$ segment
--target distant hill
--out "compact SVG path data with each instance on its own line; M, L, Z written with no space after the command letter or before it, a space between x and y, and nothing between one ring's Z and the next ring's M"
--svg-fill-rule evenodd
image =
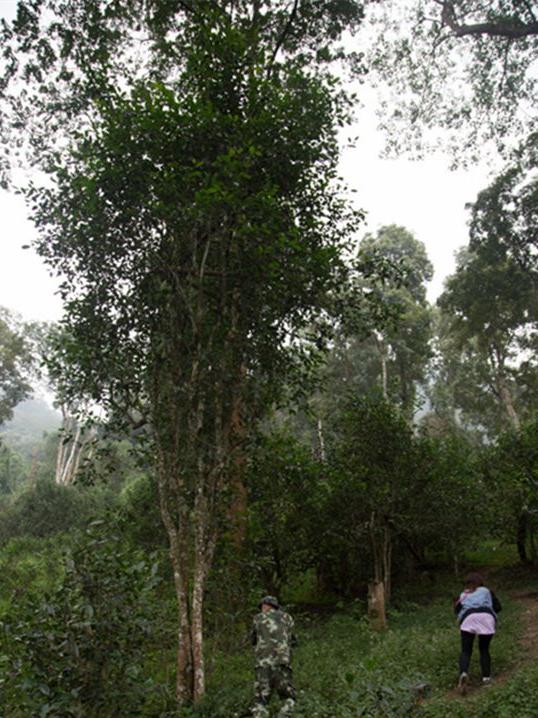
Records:
M21 451L29 451L42 440L44 433L55 432L61 425L61 414L54 410L43 399L31 399L20 403L15 409L13 418L0 427L0 437L13 447Z

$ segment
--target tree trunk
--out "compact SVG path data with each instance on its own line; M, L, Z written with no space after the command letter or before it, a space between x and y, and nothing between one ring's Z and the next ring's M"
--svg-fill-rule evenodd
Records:
M370 627L375 631L383 631L386 627L386 611L385 604L384 585L382 581L373 580L368 586L368 616Z
M204 565L205 561L202 556L195 557L196 567L193 585L192 598L192 644L193 666L193 699L195 703L202 698L205 692L205 669L203 645L203 614L205 574L205 569Z
M165 452L158 445L158 491L161 517L168 536L170 557L172 566L178 619L176 666L176 698L180 706L192 700L194 691L193 676L191 631L189 616L188 585L188 574L185 562L188 556L188 534L187 513L183 504L178 505L178 527L172 518L169 489L174 485L175 477L170 476Z
M386 523L383 530L383 573L384 595L385 604L390 604L392 584L392 555L393 549L391 531L389 526Z
M231 420L231 429L232 441L235 446L234 457L230 477L230 483L232 494L232 501L230 509L230 521L232 525L232 540L235 550L240 552L243 548L246 535L247 523L247 489L244 481L246 465L244 446L247 433L243 417L241 395L238 390L234 396ZM239 382L243 381L247 370L242 366L240 370Z
M323 429L323 424L322 419L318 417L317 422L317 427L318 449L318 458L321 463L324 464L326 463L326 456L325 441Z
M494 341L490 346L489 351L489 361L493 369L494 385L493 387L505 410L512 426L516 431L520 431L520 420L516 410L511 392L507 384L506 377L506 357L503 347Z
M388 402L388 381L387 358L387 349L386 344L381 333L375 331L376 346L379 354L381 365L381 379L382 395L384 400Z
M519 431L521 426L520 420L514 404L512 395L502 374L497 380L498 392L511 424L515 431Z
M73 484L79 471L80 465L85 449L95 437L96 433L94 429L83 429L74 416L70 416L64 408L62 410L63 419L57 455L55 477L55 482L60 485L69 485Z
M518 518L517 534L516 539L516 543L519 556L521 562L525 564L529 562L526 546L527 532L527 515L523 512Z

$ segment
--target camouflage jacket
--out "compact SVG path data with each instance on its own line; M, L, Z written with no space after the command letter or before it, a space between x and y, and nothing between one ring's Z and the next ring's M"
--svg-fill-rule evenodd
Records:
M266 613L260 612L254 617L251 637L254 648L256 666L266 666L289 665L291 661L291 649L298 641L293 633L294 621L290 615L280 610L275 609Z

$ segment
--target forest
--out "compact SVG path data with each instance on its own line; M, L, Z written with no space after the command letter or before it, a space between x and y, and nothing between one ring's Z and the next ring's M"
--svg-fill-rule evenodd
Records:
M294 714L298 718L535 718L538 714L538 395L538 4L527 0L19 0L14 20L0 19L0 185L23 196L35 229L34 248L59 283L64 312L60 322L31 322L9 308L0 306L0 715L6 718L229 718L284 715L277 700L255 713L252 618L273 599L294 618L298 644L293 653ZM358 110L362 88L379 88L386 155L421 158L442 148L456 168L491 157L490 183L467 202L468 237L437 300L427 298L435 266L411 227L388 223L366 232L362 202L339 175L343 136ZM478 648L472 658L467 695L457 690L460 637L453 608L468 572L479 572L503 604L492 646L493 682L481 685Z

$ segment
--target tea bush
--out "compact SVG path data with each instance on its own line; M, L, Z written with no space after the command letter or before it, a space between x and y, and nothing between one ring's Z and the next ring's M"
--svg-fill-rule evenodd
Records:
M102 718L121 715L141 715L142 706L156 701L157 692L145 666L145 653L151 637L153 612L152 592L157 580L157 566L127 550L103 522L95 522L66 556L63 563L64 578L58 587L36 600L29 595L1 626L0 661L4 668L0 682L2 706L1 714L7 718L25 718L35 716Z

